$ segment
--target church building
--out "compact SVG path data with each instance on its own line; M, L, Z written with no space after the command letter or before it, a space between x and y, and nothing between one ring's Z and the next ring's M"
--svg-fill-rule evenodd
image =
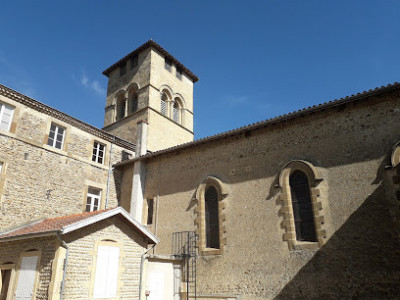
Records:
M400 194L400 83L391 84L194 141L193 87L199 78L156 42L150 40L105 70L108 82L103 129L99 129L2 85L0 91L0 300L40 299L233 300L301 299L399 299L400 245L399 201Z

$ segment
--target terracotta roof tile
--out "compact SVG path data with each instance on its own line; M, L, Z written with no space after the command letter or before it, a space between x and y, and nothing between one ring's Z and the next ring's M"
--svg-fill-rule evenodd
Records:
M77 222L101 213L105 212L107 210L100 210L98 211L90 212L71 215L48 219L31 223L24 226L13 229L0 234L0 239L5 238L14 237L24 235L41 233L50 232L55 232L60 231L63 227Z

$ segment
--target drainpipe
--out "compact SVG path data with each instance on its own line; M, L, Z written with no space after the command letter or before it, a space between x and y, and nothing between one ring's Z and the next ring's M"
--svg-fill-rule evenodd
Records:
M157 245L155 243L154 245L143 253L141 257L140 274L139 291L139 300L142 300L142 290L143 272L143 267L145 259L148 257L147 253L151 250Z
M60 290L60 300L63 300L63 294L65 282L67 266L68 262L69 248L67 244L66 244L64 240L62 240L58 232L56 236L59 239L62 245L66 250L66 256L64 262L63 271L63 275Z
M114 169L114 167L112 167L112 156L113 142L111 142L111 144L109 154L109 168L107 182L107 189L106 194L105 209L107 209L108 208L109 194L110 183L111 175ZM112 139L115 140L115 137Z

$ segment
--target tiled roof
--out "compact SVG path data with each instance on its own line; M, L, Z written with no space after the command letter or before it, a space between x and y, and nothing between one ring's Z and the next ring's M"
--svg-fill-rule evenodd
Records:
M102 73L108 77L110 73L114 70L119 67L131 58L137 55L141 52L151 47L155 49L171 61L176 65L177 69L184 73L195 82L199 80L199 78L174 57L157 43L154 40L150 40L145 43L129 54L127 55L123 58L115 63L104 71Z
M97 128L80 120L79 120L60 111L33 99L14 90L1 84L0 85L0 95L4 96L38 111L58 119L78 128L91 134L98 137L113 143L130 150L135 151L135 144L129 142L113 135L103 130Z
M61 231L63 227L77 222L101 213L105 212L107 210L101 210L97 211L77 214L73 215L65 216L39 221L22 226L8 231L4 233L0 233L0 239L8 237L13 237L40 233L53 232Z
M11 240L22 239L38 236L43 236L59 234L66 234L114 216L119 216L123 218L137 231L141 234L151 243L155 244L159 242L158 238L145 227L134 219L121 207L117 207L111 209L103 210L53 218L35 222L9 230L0 234L0 242Z
M115 166L120 166L129 164L139 160L143 160L148 159L165 154L171 153L203 144L216 140L222 139L227 137L232 136L246 132L280 123L300 117L335 107L358 101L366 100L369 97L396 90L400 90L400 83L397 82L373 89L342 98L334 100L310 107L301 109L297 111L286 114L259 122L247 125L239 128L193 141L157 151L135 158L117 163Z

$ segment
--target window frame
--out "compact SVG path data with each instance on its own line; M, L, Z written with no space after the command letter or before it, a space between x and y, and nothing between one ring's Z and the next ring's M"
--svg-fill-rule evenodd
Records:
M321 194L321 188L323 188L323 184L319 185L323 180L319 170L310 163L305 161L299 161L291 161L283 167L279 176L279 187L281 191L279 195L278 203L282 206L280 210L280 214L283 218L280 226L286 231L283 235L283 241L287 242L289 250L319 249L325 242L327 236L326 231L324 228L325 218L323 208L323 198ZM311 201L316 237L316 241L304 241L298 240L296 233L296 226L294 218L292 199L292 191L289 181L292 174L297 171L304 173L307 176Z
M14 117L15 107L11 105L7 104L3 102L0 102L0 129L1 131L10 132L11 127L13 118ZM11 111L9 123L7 125L7 129L1 129L2 126L1 125L3 121L4 113L6 108L9 108Z
M15 295L17 291L19 278L20 277L22 261L24 257L37 256L38 258L36 266L36 270L35 275L33 288L32 292L33 294L32 299L36 299L36 291L37 291L40 272L41 258L41 252L40 250L28 251L30 250L21 253L18 261L16 273L15 278L15 280L13 284L13 295Z
M97 211L102 209L102 189L96 187L90 186L88 186L86 196L86 200L84 212L90 212ZM95 211L94 209L95 203L94 205L96 198L98 201L97 209ZM92 190L90 189L99 191L99 194L94 194L89 191ZM88 204L90 208L89 211L87 210ZM90 201L89 199L90 197Z
M224 224L226 217L224 212L226 205L226 198L230 192L228 186L219 179L212 176L208 176L200 183L197 189L195 194L196 196L197 206L195 210L196 216L195 221L196 227L196 232L199 238L199 251L201 255L219 255L223 254L226 243L226 230ZM205 198L205 194L207 190L210 186L214 187L218 195L218 206L219 244L219 248L211 248L207 247L207 241L205 222L206 215Z
M104 165L106 154L106 145L96 140L94 140L93 145L92 157L92 161L99 164ZM103 151L102 149L103 154L101 158L99 154L100 152L100 146L103 146ZM102 160L102 162L99 162L100 157ZM96 145L97 143L98 147L96 148ZM96 153L94 153L95 151L96 150Z
M103 240L97 241L95 242L94 249L93 258L91 267L91 271L92 277L91 275L90 289L89 293L90 295L90 299L106 299L113 300L119 299L120 295L120 290L123 283L121 279L123 270L122 259L124 257L123 244L113 239L106 239L105 240L103 236ZM115 247L119 249L119 257L117 273L116 291L116 295L114 296L104 298L95 297L94 292L95 292L96 276L97 269L98 265L98 253L99 247Z
M47 143L46 144L51 147L59 150L63 150L65 142L65 140L67 129L66 127L59 125L56 123L55 122L51 122L47 139ZM56 147L57 142L61 142L57 140L57 138L59 133L59 129L63 129L61 144L60 148ZM50 135L52 128L53 124L55 126L54 137L51 138ZM54 139L53 140L52 144L48 144L50 143L50 139Z
M6 270L8 271L9 269L11 272L9 282L9 284L6 296L7 296L6 299L11 299L13 295L16 281L16 265L13 263L6 263L8 264L4 264L0 265L0 297L1 295L1 291L3 284L2 282L1 271Z

